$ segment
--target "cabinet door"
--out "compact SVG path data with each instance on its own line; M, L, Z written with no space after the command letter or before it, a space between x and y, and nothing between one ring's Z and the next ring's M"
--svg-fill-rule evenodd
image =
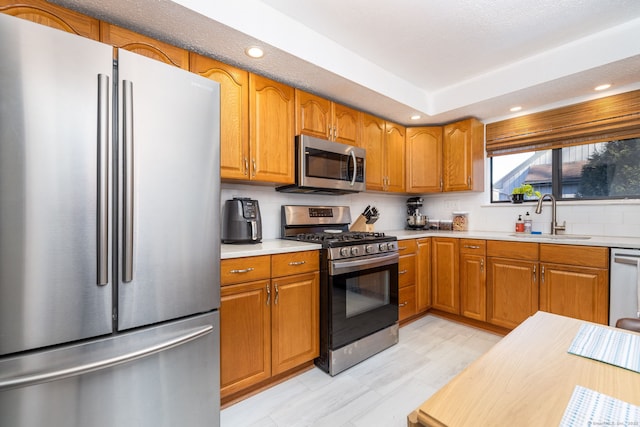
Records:
M461 303L461 313L463 316L483 321L486 321L486 285L485 256L482 254L462 253L460 256L460 281Z
M385 129L386 134L385 143L386 164L385 166L387 181L385 190L392 192L405 192L405 135L406 131L404 127L395 123L387 122Z
M331 110L332 106L330 101L315 95L296 89L295 90L296 130L296 135L303 134L325 139L332 139L333 135L332 114Z
M431 239L429 238L425 238L423 239L418 239L417 243L416 266L416 287L417 311L421 312L425 311L431 307Z
M187 70L189 70L189 53L188 51L134 32L105 22L100 21L100 41L165 63L171 65Z
M603 269L552 264L541 264L540 276L540 310L588 321L604 324L608 324L608 271Z
M446 125L443 132L443 191L483 191L484 185L483 127L482 123L474 119L466 120Z
M416 314L416 289L415 285L416 275L416 256L415 251L401 256L399 260L398 271L399 301L398 299L399 311L399 320L401 321Z
M380 191L384 190L385 176L384 165L385 121L369 114L363 114L363 136L364 146L366 150L366 182L367 190L376 190Z
M239 285L222 286L221 291L220 322L221 326L220 341L221 396L223 398L270 377L271 373L271 332L270 299L268 291L270 284L269 280L262 280Z
M250 74L249 79L250 97L249 101L250 111L250 147L251 157L250 161L251 179L264 182L289 184L294 182L294 89L288 86L254 74Z
M359 147L362 146L361 140L362 124L362 113L358 111L339 104L333 103L333 113L334 141Z
M418 127L414 128L407 128L406 141L406 190L410 193L430 193L442 191L442 127Z
M0 12L47 26L95 40L99 40L100 32L100 25L99 20L83 15L53 4L43 0L25 0L17 2L16 0L0 0Z
M249 109L248 105L249 95L248 72L236 68L204 56L191 53L190 60L190 68L193 72L220 83L221 96L220 117L221 148L220 153L221 179L249 179Z
M313 359L319 355L319 273L316 272L273 279L272 332L272 369L273 375L283 372Z
M512 329L538 310L538 295L537 266L536 262L496 258L488 258L488 288L487 321L493 324Z
M432 274L433 294L432 307L437 309L456 314L460 314L459 285L459 242L457 238L432 238Z

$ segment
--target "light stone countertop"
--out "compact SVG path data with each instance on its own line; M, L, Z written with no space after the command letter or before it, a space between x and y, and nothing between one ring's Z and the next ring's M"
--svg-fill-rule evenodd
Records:
M322 249L320 244L279 239L269 239L257 244L221 244L221 259L227 259L252 256L286 253Z
M592 246L600 246L622 248L640 248L640 237L621 237L599 236L592 236L588 239L580 238L585 236L571 235L550 236L549 234L543 234L539 235L533 234L487 231L463 231L409 230L391 230L385 232L386 235L395 236L400 240L415 238L430 237L447 237L492 240L561 244Z
M402 230L383 231L387 236L395 236L400 240L427 237L445 237L526 242L561 244L589 246L597 246L640 249L640 237L624 237L592 236L588 239L581 239L580 236L565 235L558 238L554 238L547 234L540 235L528 234L515 235L515 233L488 231L440 231L418 230ZM318 250L322 248L321 244L278 239L267 239L258 244L221 244L221 259L227 259L243 257L295 252L311 250Z

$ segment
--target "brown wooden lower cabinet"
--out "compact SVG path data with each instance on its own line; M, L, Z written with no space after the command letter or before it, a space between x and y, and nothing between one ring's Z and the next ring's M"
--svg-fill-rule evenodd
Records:
M399 321L402 321L413 316L417 313L416 296L416 279L417 275L416 264L416 255L417 247L415 239L401 240L398 245L400 257L398 267L398 291Z
M319 273L315 272L272 279L273 289L271 311L272 340L271 344L272 360L272 376L284 372L319 356Z
M220 309L221 327L220 351L221 355L221 399L237 395L250 388L268 382L270 378L308 363L319 355L319 277L318 266L319 256L316 250L291 254L281 254L222 260L221 265L221 305ZM269 274L283 274L270 279Z
M609 291L608 273L609 261L609 249L605 247L592 247L545 244L540 244L540 309L546 311L579 319L608 325L608 309Z
M454 314L460 314L459 277L459 239L455 238L433 237L431 246L432 258L431 271L432 269L432 307L444 311Z
M538 282L536 277L537 262L488 257L488 285L487 321L495 325L513 329L538 310Z
M486 270L485 266L486 262L486 242L483 240L469 239L461 239L460 246L460 281L461 315L473 319L481 321L486 321Z
M417 240L416 267L416 288L417 312L423 312L432 307L431 285L432 281L431 272L431 238L422 238Z
M271 310L267 302L270 279L243 284L226 286L221 287L221 306L220 310L221 326L220 348L221 360L221 393L222 397L232 394L267 379L271 376Z

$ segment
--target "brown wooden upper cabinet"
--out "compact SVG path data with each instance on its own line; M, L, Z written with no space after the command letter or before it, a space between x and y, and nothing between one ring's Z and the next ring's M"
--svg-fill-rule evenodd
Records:
M169 64L189 71L189 51L154 39L120 27L104 22L100 22L100 40L105 43Z
M249 73L245 71L204 56L194 53L190 53L190 71L220 83L221 97L220 109L221 121L221 154L220 159L222 179L230 179L249 180L250 166L249 125Z
M40 24L95 40L99 40L100 32L100 24L99 20L75 12L50 3L43 0L25 0L18 2L14 0L0 0L0 12Z
M296 135L303 134L351 145L361 146L362 118L361 112L306 92L296 89L295 94L296 124Z
M443 130L441 126L435 126L433 127L413 127L407 128L406 143L406 190L410 193L430 193L442 191L443 186L442 165L442 138Z
M471 118L443 126L443 191L484 191L484 125L476 119Z
M366 152L366 176L367 190L395 192L405 192L405 186L405 127L368 114L363 113L363 139Z
M249 78L249 94L250 176L251 180L275 183L289 184L294 182L294 89L284 84L250 73Z

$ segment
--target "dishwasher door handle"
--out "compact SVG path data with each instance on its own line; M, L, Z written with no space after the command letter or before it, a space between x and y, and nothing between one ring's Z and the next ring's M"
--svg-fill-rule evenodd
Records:
M630 255L624 254L626 255L618 255L614 256L614 262L616 263L625 264L629 265L636 266L640 263L640 255Z

